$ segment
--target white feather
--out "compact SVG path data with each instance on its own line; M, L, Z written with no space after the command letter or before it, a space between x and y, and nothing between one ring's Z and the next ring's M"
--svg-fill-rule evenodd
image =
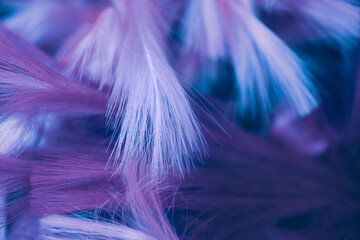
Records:
M100 87L106 85L110 92L107 117L109 126L116 130L116 148L112 156L114 162L119 164L119 170L131 161L141 161L156 173L172 172L181 175L191 163L189 156L194 152L202 152L203 142L197 121L191 108L185 92L180 83L178 78L168 62L165 42L166 32L163 19L156 1L126 0L122 1L114 0L114 6L102 13L92 28L82 40L78 43L73 51L67 51L71 56L64 59L68 62L68 71L72 73L77 72L80 77L84 76L93 80L98 79Z
M74 239L83 240L87 239L98 240L106 239L123 240L153 240L155 239L139 231L120 224L100 222L77 218L59 215L53 215L41 219L38 239L44 240L63 239Z
M240 112L252 112L269 113L273 108L281 103L289 107L293 108L298 115L306 115L318 105L315 97L316 93L314 86L304 73L305 68L300 60L289 47L253 15L249 8L244 7L238 3L225 0L226 2L222 12L224 18L228 18L228 25L225 27L230 51L229 55L234 65L237 82Z

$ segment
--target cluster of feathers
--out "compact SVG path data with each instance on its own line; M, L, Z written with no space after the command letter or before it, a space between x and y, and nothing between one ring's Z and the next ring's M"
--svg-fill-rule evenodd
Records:
M360 240L360 46L360 3L355 0L1 0L0 8L0 240L109 239L164 240L185 239L298 240Z

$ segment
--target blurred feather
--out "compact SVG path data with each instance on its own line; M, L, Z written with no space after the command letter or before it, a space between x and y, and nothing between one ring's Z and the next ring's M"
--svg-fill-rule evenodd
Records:
M359 192L357 187L359 180L357 173L360 166L350 159L349 152L341 152L338 145L332 145L330 151L317 157L310 157L265 139L245 133L236 127L222 121L222 126L232 134L231 138L215 127L211 127L211 133L207 139L211 146L210 157L205 166L194 171L181 187L174 208L178 210L184 209L182 221L188 222L185 236L194 239L275 239L282 237L286 239L356 239L360 236L358 230L359 226ZM211 141L211 136L217 137Z
M9 5L17 3L19 5L16 13L5 19L4 24L10 29L20 34L22 37L36 45L44 48L52 53L56 51L63 43L67 37L71 34L84 22L93 18L97 11L95 7L85 5L83 1L71 1L65 0L61 1L55 0L31 0L23 2L17 1L6 3Z
M354 45L357 41L360 35L360 12L359 8L356 4L356 1L348 0L321 0L317 1L305 0L298 1L284 0L260 0L261 3L265 5L265 8L271 11L289 12L293 14L301 16L307 23L310 28L312 28L325 37L329 37L335 40L344 46Z
M276 106L281 103L294 110L295 113L301 116L309 113L317 106L317 102L314 96L315 92L315 88L304 73L304 67L299 58L273 33L250 12L246 8L235 2L227 1L223 1L222 9L223 19L226 19L225 30L230 50L230 55L234 65L238 85L237 85L239 101L239 111L243 113L252 112L269 113ZM241 44L237 43L241 40Z
M214 60L224 56L225 54L225 43L223 30L222 26L223 22L222 21L217 3L217 0L201 0L197 1L188 1L184 18L184 33L185 45L190 51L194 51L206 56Z
M106 8L100 15L94 24L90 26L87 25L82 27L73 37L69 39L67 43L58 55L58 57L65 65L65 72L70 76L81 79L85 76L92 81L99 82L101 88L105 86L112 86L114 83L114 71L115 65L118 60L121 49L121 27L120 14L113 8Z
M9 31L2 27L0 30L0 39L1 43L0 50L0 72L1 98L2 104L1 106L3 117L12 114L22 115L26 117L31 117L37 114L42 113L54 112L58 113L62 112L69 113L103 113L106 106L106 95L90 88L73 82L67 79L54 70L49 68L43 64L37 59L31 55L31 52L27 52L27 48L23 49L20 41L15 42L16 36L12 35Z
M198 1L197 4L190 2L187 10L186 21L193 19L194 24L185 24L186 33L194 33L185 36L185 45L206 42L211 43L211 47L205 48L206 44L198 44L204 48L196 50L207 57L214 59L219 58L225 45L227 49L227 55L233 64L236 77L236 82L238 109L242 116L249 114L254 118L259 115L266 118L270 112L280 105L293 109L294 113L301 116L307 114L317 107L316 92L315 88L305 73L305 66L287 45L254 16L252 1L237 1L217 0L215 1ZM201 41L195 38L195 32L206 39ZM211 21L205 16L210 15L220 19ZM215 37L223 34L225 37ZM205 31L204 35L198 32ZM198 12L202 9L202 15ZM199 7L200 2L204 5ZM201 26L201 30L196 29Z
M316 100L314 96L315 90L312 84L307 78L303 71L304 67L295 54L273 33L250 13L238 4L233 3L222 9L224 18L228 17L226 32L229 39L230 53L234 63L236 76L238 82L239 100L239 107L241 112L253 111L260 108L260 113L268 113L275 106L282 102L288 107L293 108L295 112L300 115L306 115L317 106ZM237 22L242 23L242 29L236 25ZM240 38L242 43L238 44Z
M28 126L22 122L21 118L11 117L7 119L0 123L0 153L5 154L12 154L20 152L23 148L31 146L35 142L37 134L37 124L31 124Z
M38 235L39 223L39 219L35 217L30 213L32 212L27 212L16 220L14 223L9 226L8 227L6 233L6 238L3 240L30 240L37 239Z

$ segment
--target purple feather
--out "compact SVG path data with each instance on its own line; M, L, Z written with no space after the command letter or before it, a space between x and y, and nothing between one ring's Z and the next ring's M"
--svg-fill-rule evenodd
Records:
M4 103L1 107L4 114L22 114L25 116L42 113L54 112L73 113L88 113L95 114L104 112L106 105L106 96L99 92L88 87L78 84L67 79L57 72L51 69L42 63L28 52L18 45L22 41L12 41L16 37L2 26L0 33L0 39L1 43L0 50L0 69L1 67L0 78L1 90L2 94L1 98Z

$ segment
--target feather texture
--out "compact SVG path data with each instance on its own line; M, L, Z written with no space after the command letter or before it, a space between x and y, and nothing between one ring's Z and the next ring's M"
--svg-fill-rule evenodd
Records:
M0 4L0 16L8 15L19 35L12 33L0 24L0 228L0 239L16 240L41 239L235 239L252 240L265 239L318 240L359 239L360 220L359 161L358 107L360 87L353 92L355 73L359 63L359 48L351 52L345 47L353 47L358 33L358 7L349 0L196 0L180 1L158 0L20 0L19 6L31 6L22 13L11 13ZM171 64L180 65L189 82L203 78L193 86L211 95L203 98L197 95L194 104L188 97L190 90L175 73ZM259 115L270 120L260 127L260 134L242 130L237 124L238 115L233 115L234 104L251 130ZM18 36L23 35L44 49L55 49L68 38L56 60ZM209 156L200 164L194 160L205 150L205 139L209 146ZM307 68L322 85L318 95ZM317 110L313 111L320 97L324 99ZM341 44L327 44L331 38ZM321 34L309 31L310 25ZM287 44L296 47L298 56ZM213 97L226 101L220 104Z
M167 61L164 49L164 33L158 24L162 22L156 18L162 17L157 11L156 1L141 2L137 1L125 1L124 12L124 29L122 43L122 49L117 68L117 78L109 103L109 122L114 128L119 130L119 135L116 143L117 149L114 155L116 159L121 157L123 161L120 165L125 165L127 160L141 158L150 160L151 168L156 172L167 171L171 170L182 175L185 167L189 167L190 162L187 160L183 161L183 158L187 158L194 152L202 152L198 145L201 140L201 134L195 117L184 92L176 76Z
M103 113L106 109L106 95L90 88L71 81L52 69L48 67L38 60L40 56L32 56L32 52L29 51L29 45L24 50L21 40L16 40L17 37L3 27L0 27L0 40L2 44L0 46L0 87L1 94L0 98L2 102L1 107L3 115L20 114L29 117L42 113L54 112L77 113Z
M10 154L10 155L21 152L23 148L31 146L35 142L37 134L37 124L31 123L29 125L22 123L21 118L11 117L6 119L0 123L0 153L3 154Z
M261 3L265 5L265 8L271 11L277 10L279 11L288 12L299 15L307 22L308 26L312 28L325 37L329 37L335 40L345 46L353 45L360 36L360 12L358 6L354 5L354 1L342 0L321 0L317 1L305 0L298 1L284 0L260 0Z
M59 215L55 215L40 219L40 226L39 235L37 239L47 240L62 239L75 239L82 240L89 239L100 240L104 239L125 240L151 240L155 239L135 229L132 229L123 225L119 224L102 222Z
M16 12L12 15L4 20L4 25L13 31L17 33L30 42L51 52L55 52L63 43L67 37L71 34L86 20L92 20L92 15L96 15L96 10L86 6L83 1L70 1L66 0L62 1L52 0L31 0L29 1L9 1L9 5L18 3L19 6Z
M65 71L67 75L79 79L81 79L85 77L91 81L99 83L101 89L104 85L108 87L114 85L114 69L118 60L121 48L121 24L119 12L112 8L108 8L103 10L94 24L89 26L89 24L84 26L72 37L68 41L58 55L58 57L65 65Z
M217 0L200 0L198 1L188 1L184 18L184 33L185 45L188 50L198 52L215 60L225 55L225 47L224 34L222 26L222 22L217 2Z
M293 108L298 115L306 115L317 106L317 102L314 96L315 89L311 82L304 73L305 68L300 60L285 43L255 17L251 11L250 7L243 6L235 1L222 0L221 10L223 19L225 19L225 30L230 51L229 54L234 65L236 75L239 101L239 107L241 112L251 112L258 111L266 114L281 102L288 107Z
M241 1L215 0L213 1L190 1L187 12L185 23L186 32L188 33L185 37L185 46L197 44L202 47L195 50L206 57L216 59L222 56L222 49L226 48L228 56L234 67L236 82L238 109L241 114L261 115L266 118L271 111L281 103L293 109L296 114L305 115L317 106L316 93L314 86L305 73L305 67L301 61L286 44L254 16L252 1ZM209 19L208 15L212 16L216 19Z
M129 161L145 161L153 171L158 173L171 171L179 175L183 175L186 168L190 166L189 156L195 152L202 152L202 137L196 120L185 92L182 88L178 78L167 61L165 42L166 33L157 1L114 1L114 7L104 11L88 34L79 42L73 55L69 57L68 68L70 72L78 71L81 77L84 73L92 79L100 79L100 85L110 85L111 90L107 113L108 123L118 134L116 138L116 148L112 156L115 162L119 162L120 169L127 165Z

